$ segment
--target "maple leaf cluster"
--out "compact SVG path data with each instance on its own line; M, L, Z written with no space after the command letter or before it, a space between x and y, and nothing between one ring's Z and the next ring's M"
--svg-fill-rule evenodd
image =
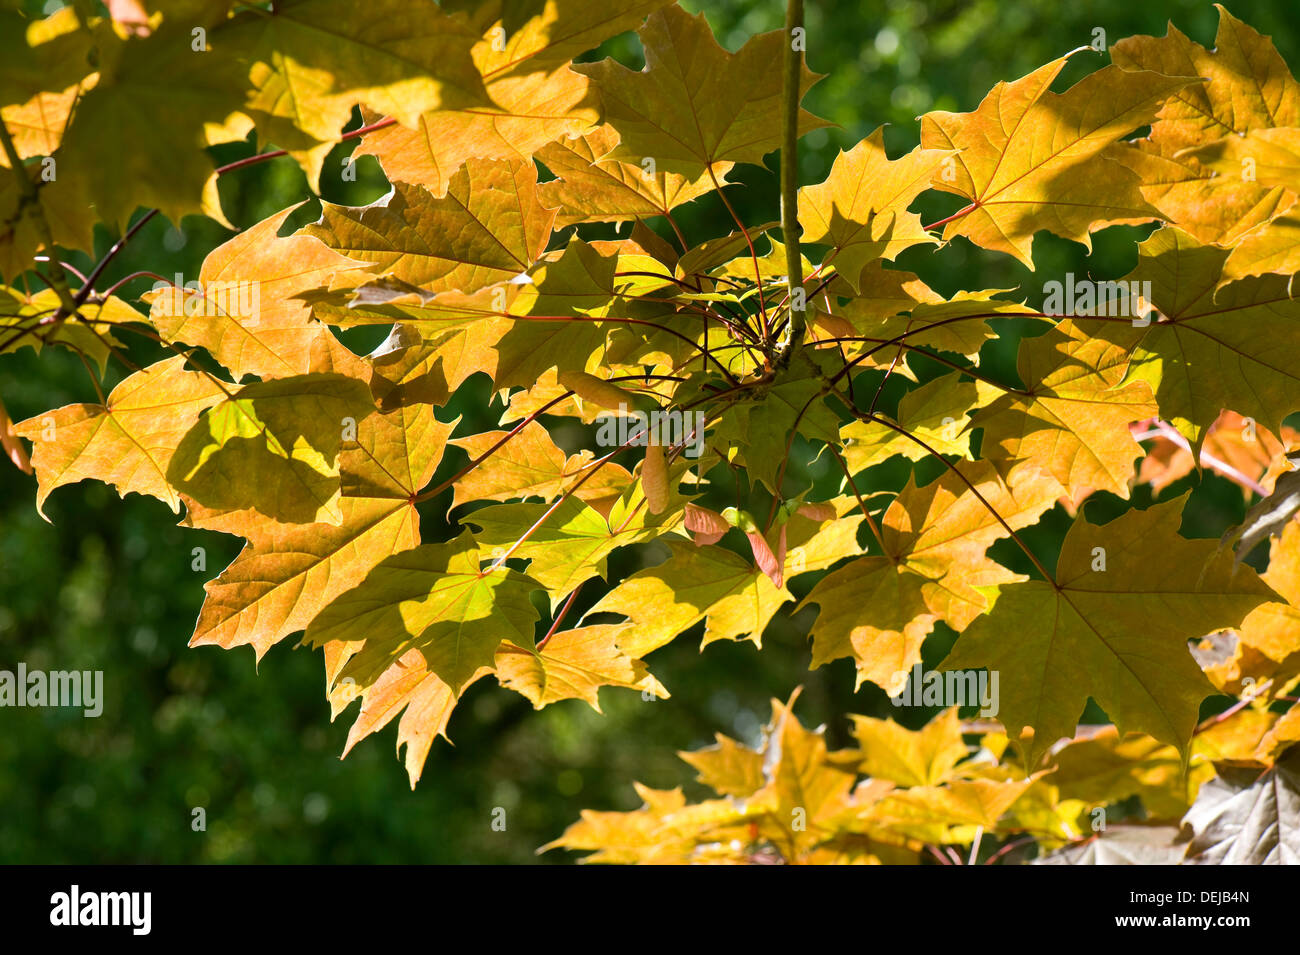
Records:
M827 124L797 104L816 79L787 30L761 34L730 54L697 16L665 0L535 0L531 2L122 0L103 18L70 6L40 20L0 11L0 352L57 345L103 367L136 334L171 352L98 398L12 423L0 405L0 438L15 465L36 472L38 509L57 487L89 479L162 500L190 526L243 537L241 554L208 584L191 643L265 652L293 634L322 651L333 715L359 703L346 748L395 720L412 786L467 686L490 676L539 707L616 687L666 697L645 657L700 625L704 641L760 639L774 616L812 606L812 666L852 659L859 680L899 694L937 623L961 634L943 667L1000 674L999 724L972 759L954 709L920 732L859 717L856 751L831 752L780 704L761 751L728 740L689 759L720 800L688 806L679 792L647 791L639 814L589 814L556 844L596 851L603 861L905 861L997 831L1051 849L1082 839L1092 810L1137 795L1152 819L1177 819L1225 758L1271 771L1300 723L1271 709L1300 681L1300 537L1286 491L1297 389L1300 150L1300 88L1269 40L1223 10L1214 51L1178 33L1121 40L1105 65L1062 92L1051 91L1069 56L994 88L973 112L921 116L919 147L890 159L880 129L837 157L826 180L785 195L785 223L744 224L726 199L727 175ZM97 286L102 270L150 217L203 213L225 223L208 148L250 135L299 163L316 189L326 154L344 138L382 167L391 189L365 207L322 202L320 218L290 232L291 207L249 226L210 253L193 283L163 283L135 304ZM1122 287L1144 290L1129 315L1093 306L1052 314L988 289L942 295L892 263L904 250L962 239L1033 266L1032 238L1042 230L1083 244L1108 225L1155 223ZM1267 507L1242 541L1272 540L1267 573L1259 574L1228 547L1180 535L1185 495L1095 526L1078 509L1090 495L1163 487L1202 466L1229 476ZM471 432L439 411L476 376L487 376L502 414L493 430ZM1019 535L1059 505L1074 518L1053 568ZM715 238L688 244L672 210L707 197L729 213ZM58 249L91 250L94 224L125 233L75 289ZM1003 334L1019 339L1018 381L1000 381L979 369L980 351ZM937 461L943 472L881 497L871 471L901 462ZM634 28L645 51L645 69L576 59ZM932 191L961 197L955 212L928 226L911 207ZM335 332L366 325L390 330L376 351L357 356ZM423 540L419 514L436 502L449 508L451 539ZM801 486L788 472L793 455L820 456L831 479ZM1066 746L1091 698L1115 725ZM1217 693L1241 697L1229 720L1199 724L1202 701ZM643 569L611 580L610 556L632 547ZM889 379L910 382L892 414L879 406ZM627 238L593 238L586 225L632 223ZM1025 574L989 554L1019 549ZM603 595L580 603L582 586L597 578Z

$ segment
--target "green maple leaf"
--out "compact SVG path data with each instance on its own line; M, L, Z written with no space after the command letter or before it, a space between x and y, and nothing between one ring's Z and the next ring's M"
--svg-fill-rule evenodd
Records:
M636 73L611 60L575 66L576 70L593 78L600 89L605 122L618 131L622 142L609 156L638 163L651 157L658 168L695 179L716 162L761 163L762 156L780 146L781 116L779 105L782 83L779 65L784 44L790 42L783 30L755 36L734 56L719 46L702 14L693 16L675 6L654 12L639 31L645 49L646 69ZM801 134L828 124L800 109L798 130ZM799 86L805 92L819 77L804 68Z
M166 477L173 486L212 511L254 512L285 523L340 523L340 481L337 460L344 434L375 409L368 386L360 380L334 374L308 374L249 384L207 410L181 441L169 463Z
M1150 284L1150 302L1157 312L1146 326L1078 319L1078 325L1088 333L1117 343L1130 354L1129 379L1150 382L1162 415L1176 425L1199 450L1207 429L1225 408L1254 419L1277 434L1285 417L1300 407L1300 372L1291 358L1300 348L1300 303L1291 296L1288 276L1268 274L1221 285L1221 274L1229 252L1201 244L1177 229L1162 229L1140 245L1138 266L1124 281Z
M1080 517L1066 534L1054 581L1033 580L1004 586L992 611L969 626L942 665L945 670L986 667L1000 672L1000 720L1014 738L1027 726L1035 731L1026 748L1032 766L1058 738L1071 735L1089 697L1093 697L1122 732L1139 731L1186 750L1197 721L1201 699L1215 691L1189 652L1187 641L1219 628L1236 626L1255 607L1273 598L1273 592L1248 568L1233 569L1231 554L1218 552L1214 541L1185 539L1177 534L1185 497L1126 514L1099 528Z
M512 556L530 560L527 573L558 599L592 576L606 577L606 558L617 548L650 539L661 533L663 529L636 522L621 530L611 526L608 518L576 498L570 497L556 509L527 541L513 551ZM488 554L504 553L550 509L548 505L532 503L508 503L476 510L464 520L481 528L474 536L480 547Z
M221 218L214 191L204 187L213 176L213 164L204 151L208 130L222 125L243 107L248 73L235 59L235 43L212 31L206 50L196 50L190 25L164 25L147 37L100 43L98 80L82 99L55 155L59 169L55 189L84 188L94 205L98 219L111 226L120 226L138 206L157 207L177 224L185 214L207 212ZM104 143L130 144L106 150Z
M771 382L757 387L741 401L729 408L715 428L715 438L720 442L741 446L740 457L752 476L774 492L779 492L777 482L782 463L788 457L795 431L809 438L829 443L838 443L839 418L822 397L828 386L820 362L830 360L802 349L794 355L787 368L779 370Z
M468 531L448 543L426 545L388 557L373 569L359 585L339 596L315 618L303 639L317 647L339 640L355 652L337 674L337 681L350 680L367 687L411 648L420 651L429 669L458 694L481 667L492 667L497 648L504 639L531 649L535 622L539 616L528 595L539 586L533 580L507 567L480 572L480 564L485 557Z
M732 552L716 546L702 547L671 539L667 542L672 555L668 561L630 576L599 601L590 612L609 612L625 614L633 624L619 639L619 646L637 659L666 644L682 632L707 618L704 644L723 639L739 640L747 635L756 643L781 605L793 598L784 587L779 589L752 564Z

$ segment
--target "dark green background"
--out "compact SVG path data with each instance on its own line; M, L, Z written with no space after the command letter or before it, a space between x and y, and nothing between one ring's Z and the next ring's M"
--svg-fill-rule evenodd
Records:
M709 744L715 730L755 742L771 698L805 686L798 712L809 725L826 722L833 746L846 744L846 713L896 713L870 684L855 696L850 661L808 671L807 613L774 621L759 652L750 644L714 644L701 654L695 632L649 658L673 698L645 704L635 692L603 691L604 716L573 700L535 713L524 699L485 680L471 689L450 722L455 747L436 742L415 793L394 753L394 726L359 744L345 762L338 760L355 708L330 724L319 654L280 643L255 672L252 652L186 648L207 580L237 554L239 540L180 529L165 504L88 482L57 491L47 504L50 525L34 509L35 481L0 461L0 668L103 669L107 702L98 720L67 710L0 710L0 862L527 862L585 808L634 808L633 779L702 795L675 751ZM920 135L914 117L931 109L970 111L996 81L1013 79L1091 39L1100 26L1111 42L1133 33L1163 34L1167 17L1203 44L1212 45L1217 16L1210 3L1118 0L1072 4L1052 0L862 3L809 0L808 63L828 76L808 95L806 106L841 126L805 138L801 182L824 179L835 154L886 121L893 154L912 148ZM1091 258L1077 245L1040 234L1035 245L1038 274L958 240L942 251L915 250L902 260L940 290L1018 287L1035 302L1044 282L1066 271L1113 278L1133 267L1138 229L1113 229L1097 237ZM16 420L95 395L80 362L68 352L25 352L0 357L0 393ZM105 275L109 281L141 269L195 276L205 254L230 235L211 220L190 218L179 232L160 219L150 223ZM279 159L222 178L226 214L241 227L311 195L297 166ZM751 35L779 27L784 13L778 0L716 0L707 4L709 19L723 44L734 51ZM1213 537L1244 512L1239 490L1211 475L1194 491L1184 534ZM1295 61L1299 39L1290 3L1234 3L1232 12L1274 37L1285 58ZM749 223L777 218L776 183L771 172L738 169L732 200ZM326 163L324 197L358 204L385 190L372 159L363 160L358 184L340 183L342 147ZM680 215L692 241L728 231L729 221L712 196ZM1059 507L1026 537L1049 558L1068 520ZM445 412L468 413L475 428L491 426L479 386ZM1013 375L1014 338L984 356L994 374ZM1128 505L1100 494L1087 507L1092 520L1108 519ZM638 66L640 50L630 34L605 49ZM1066 85L1106 60L1090 52L1066 69ZM928 663L946 653L952 634L941 628L926 646ZM952 196L921 204L927 221L952 210ZM251 145L214 150L219 163L251 154ZM190 570L194 546L207 548L208 573ZM425 514L426 539L437 539L440 519L434 507ZM207 832L191 831L192 807L207 809ZM900 487L907 472L884 467L881 483ZM1016 549L999 545L994 555L1023 570ZM491 829L493 807L507 810L506 831ZM348 339L359 351L374 344L363 334ZM540 861L569 861L555 851ZM114 237L100 234L101 254ZM137 361L158 357L138 348ZM1186 491L1190 478L1165 493Z

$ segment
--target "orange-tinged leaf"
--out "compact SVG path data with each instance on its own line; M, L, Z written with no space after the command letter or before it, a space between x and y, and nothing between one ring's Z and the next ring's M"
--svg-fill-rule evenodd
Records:
M1244 178L1247 173L1263 186L1279 186L1294 190L1300 188L1300 129L1288 127L1284 128L1254 128L1241 135L1230 136L1196 148L1191 154L1221 175Z
M35 156L47 156L53 154L60 144L78 97L93 85L94 75L81 83L74 84L61 91L38 92L24 103L6 107L0 111L0 117L10 134L19 158L26 159Z
M91 478L113 485L122 496L134 492L157 497L179 513L181 497L167 475L179 445L204 410L221 401L230 388L204 374L185 370L186 358L180 355L157 363L124 379L102 404L75 404L18 423L16 433L35 442L33 462L38 478L37 508L44 516L43 503L55 488Z
M1300 441L1300 432L1286 426L1281 430L1286 445L1270 432L1233 411L1224 410L1207 431L1201 461L1203 465L1213 467L1210 458L1229 466L1249 480L1259 482L1268 489L1272 482L1271 467L1282 459L1285 448ZM1156 492L1195 470L1196 462L1190 450L1160 434L1154 439L1139 467L1138 481L1150 484ZM1243 486L1243 494L1249 497L1252 492Z
M537 198L536 169L530 161L471 160L453 177L446 195L440 198L419 186L396 181L388 194L369 206L353 207L324 203L322 220L302 230L350 258L373 265L382 272L434 292L456 290L467 293L526 271L542 255L556 214L542 206Z
M405 766L413 790L418 781L434 739L439 736L449 740L446 731L449 719L458 699L449 686L428 669L419 650L413 648L391 666L371 685L359 693L362 700L361 709L349 731L343 757L362 739L381 729L400 713L397 738L398 752L405 746ZM488 668L481 668L464 686L470 685L490 672Z
M1164 218L1203 242L1224 245L1254 242L1257 232L1273 232L1273 225L1266 225L1293 206L1297 196L1281 186L1267 186L1243 176L1244 169L1240 167L1231 175L1220 175L1189 152L1177 152L1167 141L1157 142L1147 139L1129 143L1116 143L1106 149L1104 155L1129 169L1141 178L1139 189L1142 195Z
M210 35L239 51L248 88L242 111L256 126L260 137L285 147L307 170L310 182L315 189L326 152L350 118L354 105L361 104L413 128L426 110L490 105L470 51L477 37L459 18L446 14L431 0L376 0L363 8L344 0L284 0L270 15L258 10L245 10ZM235 127L241 137L247 130Z
M1135 36L1120 40L1111 47L1112 60L1125 70L1204 77L1207 82L1188 86L1163 104L1152 126L1151 138L1180 150L1217 140L1229 132L1244 134L1252 129L1300 125L1300 88L1271 42L1216 3L1220 18L1214 50L1207 50L1187 37L1171 24L1165 37Z
M1063 493L1078 502L1094 489L1104 489L1126 498L1141 449L1129 430L1129 423L1157 415L1159 410L1146 381L1125 381L1129 356L1123 347L1091 333L1094 325L1110 326L1116 323L1065 320L1046 335L1021 341L1018 366L1021 379L1029 383L1028 395L1010 393L997 398L973 417L971 427L984 427L983 453L1015 486L1028 470L1045 473L1058 482Z
M922 117L922 147L958 151L950 171L935 176L933 187L964 197L971 205L945 227L944 240L961 234L983 248L1009 253L1032 269L1030 253L1033 234L1042 228L1091 248L1090 232L1109 224L1141 222L1157 217L1154 209L1140 196L1138 175L1102 155L1106 146L1153 119L1165 98L1198 81L1190 75L1121 70L1111 65L1088 76L1062 94L1052 93L1049 88L1068 60L1061 57L1014 82L997 84L974 113L931 112Z
M596 4L563 0L522 7L502 2L441 4L447 12L467 14L468 27L477 37L465 44L482 79L487 102L457 106L453 102L422 114L417 121L378 130L366 136L357 154L375 154L390 179L422 184L441 197L458 169L469 159L529 159L551 140L579 135L597 125L598 103L589 78L568 68L571 59L611 37L637 26L648 12L665 5L669 0L625 0Z
M190 645L252 646L259 660L273 644L294 632L303 630L331 600L362 580L371 569L390 554L415 547L420 542L419 518L411 498L429 482L441 458L451 426L437 421L430 406L418 405L386 414L374 413L357 425L357 442L340 451L341 495L338 502L342 522L336 526L323 523L287 524L253 521L212 513L192 504L189 524L246 535L248 543L232 564L205 586L206 598Z
M1251 230L1289 208L1295 202L1295 193L1257 175L1247 177L1242 166L1219 175L1202 159L1201 149L1222 141L1234 142L1257 131L1300 124L1300 88L1271 42L1218 5L1220 19L1214 49L1207 50L1170 25L1165 37L1137 36L1122 39L1111 47L1112 63L1123 69L1203 77L1206 82L1181 89L1161 106L1147 139L1110 148L1107 153L1142 177L1141 193L1169 221L1206 243L1236 243ZM1257 249L1237 260L1233 274L1258 274L1271 270L1256 265L1263 253L1254 237L1245 239Z
M445 195L455 174L469 159L528 160L554 139L580 134L596 125L600 113L589 79L563 65L550 71L507 75L486 86L493 105L427 112L418 117L412 127L391 124L366 135L354 155L375 155L389 180L425 185L435 196ZM379 120L379 114L366 114L369 125ZM480 40L477 47L490 47L492 40Z
M1244 235L1232 251L1223 267L1224 281L1278 273L1290 275L1300 268L1300 254L1296 251L1300 243L1300 217L1284 215L1274 219L1264 226Z
M311 307L293 296L312 285L330 285L336 276L344 284L360 281L364 266L328 248L313 236L298 234L281 237L276 233L296 207L290 207L255 224L208 254L198 276L199 288L165 287L145 294L151 305L150 321L162 336L171 341L203 346L238 379L250 373L266 379L318 371L321 352L339 354L344 351L325 326L311 321Z
M647 680L648 671L644 663L629 657L618 647L617 636L622 626L604 624L553 633L543 646L535 650L519 647L511 643L503 644L496 654L496 676L503 686L521 693L538 709L554 702L570 699L582 699L599 712L598 690L604 686L638 688ZM657 695L667 695L661 689Z
M606 157L619 143L618 133L610 126L602 126L582 136L558 139L537 150L536 155L558 178L538 187L543 204L559 207L557 227L590 222L621 222L629 219L662 215L713 190L715 183L705 174L692 180L680 175ZM733 164L725 162L715 164L714 175L720 185L726 184L725 175Z
M835 270L860 291L860 274L868 262L878 259L893 260L903 250L916 244L935 244L938 240L923 229L920 217L906 209L924 191L948 152L919 148L897 160L888 160L883 143L883 127L879 127L850 151L838 153L828 178L820 184L802 188L799 198L799 221L803 229L803 241L833 246Z

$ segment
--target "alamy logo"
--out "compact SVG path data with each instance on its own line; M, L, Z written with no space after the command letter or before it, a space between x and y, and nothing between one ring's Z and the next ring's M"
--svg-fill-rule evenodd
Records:
M50 924L54 926L131 926L134 935L148 935L151 930L151 893L146 891L120 892L81 892L78 885L73 884L68 892L56 892L51 897Z
M943 672L935 671L924 671L921 664L916 664L910 672L910 679L902 692L890 700L894 706L924 706L929 707L980 706L979 716L995 717L999 710L999 671L956 670ZM900 671L898 677L906 677L908 671Z
M1152 283L1148 281L1139 282L1075 280L1073 273L1066 273L1064 283L1055 280L1044 283L1043 314L1055 317L1128 317L1134 326L1143 327L1151 323L1152 303Z
M704 448L706 417L703 411L683 411L675 409L647 412L632 410L621 404L617 413L604 414L598 417L597 443L604 448L643 447L651 442L662 447L683 446L685 457L698 459Z
M260 283L256 281L202 282L195 280L184 282L183 275L176 272L173 283L159 281L154 284L153 291L158 294L152 306L159 314L169 316L224 316L241 318L244 324L257 324L260 304Z
M28 670L25 663L19 663L16 671L0 670L0 707L83 707L85 717L99 717L103 708L103 671L56 671Z

